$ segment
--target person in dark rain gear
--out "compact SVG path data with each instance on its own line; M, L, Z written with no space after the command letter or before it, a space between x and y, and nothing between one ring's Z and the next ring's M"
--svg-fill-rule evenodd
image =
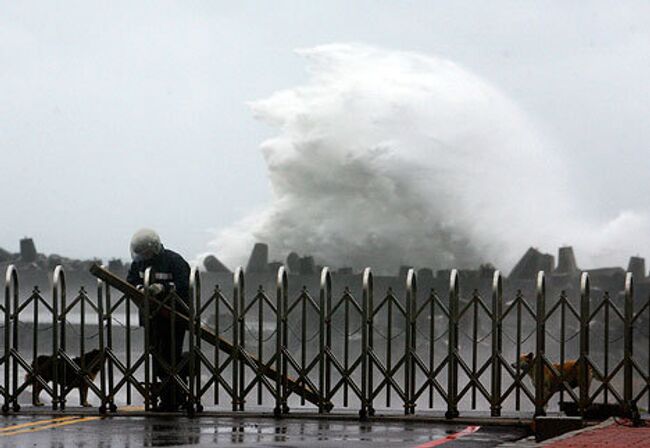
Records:
M146 269L151 267L154 275L149 286L149 294L162 300L174 288L177 294L185 303L189 303L189 287L190 265L177 253L162 246L160 238L156 232L150 229L141 229L134 234L131 240L130 248L133 261L128 272L127 281L139 289L144 290L144 274ZM185 323L176 320L174 340L172 340L172 325L170 320L157 314L153 314L150 323L149 339L153 353L157 354L164 362L171 366L174 353L177 364L181 359L184 338L187 327ZM170 411L177 410L184 402L184 395L174 383L170 382L164 386L160 392L159 410ZM162 382L166 381L169 376L154 355L153 360L153 374ZM143 309L140 309L140 324L143 325ZM178 304L176 309L181 311Z

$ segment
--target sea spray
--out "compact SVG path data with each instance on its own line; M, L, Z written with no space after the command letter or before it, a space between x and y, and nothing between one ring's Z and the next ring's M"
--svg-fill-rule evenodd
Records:
M297 52L309 61L309 78L307 84L279 92L250 105L258 119L278 129L278 135L261 144L268 168L273 200L269 207L220 232L212 246L219 257L232 266L243 263L255 241L269 243L272 257L283 260L289 251L315 255L317 262L338 266L373 266L377 272L394 273L399 264L434 267L473 267L488 261L506 270L531 245L550 250L566 242L574 243L591 255L610 251L609 241L622 242L628 221L636 228L645 228L645 218L625 214L601 230L579 223L567 176L560 158L519 109L494 87L457 65L444 59L407 52L389 51L362 45L337 44L318 47Z

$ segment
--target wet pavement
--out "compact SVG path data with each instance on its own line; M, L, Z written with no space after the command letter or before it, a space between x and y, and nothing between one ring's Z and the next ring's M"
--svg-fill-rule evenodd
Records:
M477 429L463 424L412 422L378 422L338 421L259 418L205 417L191 419L178 416L151 416L103 417L95 416L0 416L0 447L45 447L49 448L82 447L86 448L207 446L244 447L252 446L269 447L358 447L422 447L443 445L447 448L460 447L490 447L517 440L527 435L526 428L502 426L483 426Z

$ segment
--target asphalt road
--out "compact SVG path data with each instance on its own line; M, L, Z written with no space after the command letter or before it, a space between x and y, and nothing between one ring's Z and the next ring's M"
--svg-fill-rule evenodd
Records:
M270 419L205 417L190 419L185 417L149 416L145 417L135 416L120 417L78 416L55 417L49 416L0 416L0 447L45 447L49 448L80 447L88 448L129 447L231 446L244 447L252 446L269 447L371 447L429 448L434 446L455 447L492 447L508 441L514 441L527 435L524 428L488 426L471 428L466 425L416 422L373 422L306 420L287 419L279 420Z

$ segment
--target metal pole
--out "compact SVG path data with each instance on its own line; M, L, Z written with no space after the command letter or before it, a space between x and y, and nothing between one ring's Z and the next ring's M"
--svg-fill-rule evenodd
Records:
M214 331L217 338L220 338L220 315L221 303L222 299L218 284L213 291L214 297L213 305L215 320L215 326ZM213 348L213 364L215 371L220 368L221 363L220 360L220 351L216 343ZM220 383L219 379L215 379L213 390L213 404L218 405L220 401L220 395L219 391L220 387ZM198 335L201 340L202 328L199 322L196 323L200 325ZM232 326L234 332L235 325Z
M289 413L288 399L290 392L288 382L289 363L287 357L284 352L289 350L289 345L288 338L289 334L288 321L288 311L289 307L288 300L288 292L286 287L281 297L282 298L281 309L282 322L281 331L281 337L283 354L281 360L281 370L278 372L282 380L282 413Z
M623 399L626 406L631 406L633 398L633 367L632 363L633 347L633 333L634 293L634 281L632 272L627 272L625 280L625 294L624 317L624 382Z
M125 296L124 300L125 302L125 341L126 349L125 347L126 357L126 368L130 371L132 364L132 340L131 335L131 299L129 296ZM132 404L132 386L129 380L126 384L126 390L127 404L130 405Z
M416 345L416 311L417 289L417 277L414 269L410 268L407 273L406 284L407 299L406 297L407 319L408 343L406 349L406 356L405 373L406 377L405 388L406 403L405 404L405 414L414 414L415 408L415 376L416 378L414 357Z
M19 353L19 328L20 324L19 320L20 316L20 307L19 294L14 292L13 300L12 319L12 350L13 354L12 373L12 378L13 394L17 394L18 386L18 369L19 365L17 357ZM56 337L58 320L53 314L52 320L53 328L53 356L56 356L56 350L58 350L58 341ZM14 395L12 402L12 407L15 412L19 411L20 407L17 395ZM53 402L58 408L58 404L55 399L56 397L56 393L53 397ZM34 288L34 292L38 292L37 288ZM31 331L35 332L34 327Z
M367 314L368 320L367 333L368 353L374 353L374 277L369 267L368 271L367 307ZM374 388L374 381L373 362L368 355L367 362L367 380L368 416L375 416L375 409L373 404ZM386 343L390 347L390 338Z
M245 363L243 354L246 349L245 308L246 310L245 297L245 293L244 276L242 271L242 280L240 284L239 294L238 298L239 302L238 323L239 341L240 351L238 352L239 378L238 382L239 386L239 393L238 391L239 399L239 411L244 411L245 403L246 376L245 371Z
M536 344L535 369L535 417L546 415L545 410L544 376L545 366L545 323L546 319L545 302L546 289L545 282L545 276L543 271L539 271L537 276L536 289Z
M332 309L331 278L328 287L328 294L326 294L326 304L324 320L326 329L325 340L326 347L325 349L327 354L324 358L325 364L325 390L324 395L327 401L330 397L331 393L331 359L330 355L332 348L332 332L331 323ZM328 276L329 278L329 271Z
M5 278L5 296L4 337L4 372L5 376L4 381L5 395L2 410L5 415L9 411L12 394L11 388L10 364L15 361L11 355L11 346L12 298L18 301L18 276L14 264L7 266Z
M79 365L82 371L86 371L87 367L84 358L83 354L85 353L85 313L86 301L88 300L88 296L84 288L82 286L80 293L79 309L80 315L79 345L79 353L80 361ZM68 311L66 306L65 313L65 319L67 322L67 313ZM73 304L74 307L74 301Z
M392 309L393 305L393 294L390 286L387 292L390 297L386 302L387 314L387 327L385 357L386 355L386 368L387 372L392 371L393 365L392 361L393 329L393 313ZM391 401L392 389L391 385L388 381L386 384L386 407L391 408ZM373 317L375 312L373 310Z
M327 316L326 303L331 302L331 275L328 267L324 267L321 272L320 283L319 312L319 324L320 328L319 335L319 394L320 398L319 405L319 413L326 413L325 403L327 394L325 381L326 379L326 322Z
M281 266L278 270L276 280L276 357L275 361L277 370L279 374L275 380L275 400L274 417L281 417L283 409L286 405L283 401L284 392L282 379L286 373L282 370L283 366L283 328L284 324L283 319L283 303L287 295L288 277L285 267Z
M172 403L177 403L177 386L174 382L177 371L177 364L178 360L176 355L178 347L176 341L177 327L176 329L177 301L174 286L170 284L170 290L162 301L171 301L171 306L172 312L170 318L170 327L171 361L169 366L170 368L168 372L165 372L164 377L160 382L168 381L167 385L170 389L171 399ZM158 349L155 355L162 355ZM159 317L159 310L158 308L156 317ZM163 366L162 368L163 372L165 369ZM187 317L191 319L191 315Z
M106 313L107 347L110 351L110 355L108 359L107 367L108 371L108 393L109 397L108 404L110 412L116 412L117 408L114 402L114 365L112 356L114 352L113 351L112 313L112 306L110 285L105 282L105 301L106 305L105 307Z
M213 293L214 297L213 305L215 320L215 326L214 331L217 338L220 338L220 316L221 302L222 300L220 290L218 285L216 285ZM212 358L215 371L220 368L220 351L216 343L213 348L213 356ZM213 390L213 404L218 405L220 400L220 395L219 391L220 387L220 383L219 379L215 379ZM199 321L197 324L200 328L198 334L200 340L202 333L202 326ZM235 325L232 326L234 332Z
M305 297L307 293L307 289L303 287L303 291L300 295L299 299L300 303L301 319L301 331L300 344L301 348L300 353L300 376L306 371L307 363L307 300ZM306 383L303 378L298 377L298 383L304 388L306 388ZM305 397L301 395L300 400L301 407L305 405ZM289 309L286 305L287 314Z
M144 362L145 378L145 411L150 411L152 406L151 399L151 393L152 387L150 361L151 363L150 330L150 301L151 297L149 289L153 275L152 267L149 267L145 270L143 282L145 299L144 304L144 352L145 358ZM129 299L127 297L127 304Z
M517 360L521 359L522 331L522 306L523 298L519 289L516 295L516 330L515 359ZM520 412L521 400L521 363L517 362L515 371L517 379L515 390L515 410Z
M190 276L190 293L189 300L193 307L194 317L189 326L193 327L196 338L194 342L194 348L191 352L193 357L191 360L192 368L191 372L194 376L194 382L190 377L190 384L193 384L193 388L192 393L194 397L195 407L196 412L203 412L203 406L201 403L201 338L201 317L202 313L201 294L201 280L199 271L196 267L192 269ZM198 359L198 372L193 371L196 359ZM215 314L215 322L218 322L219 316ZM218 382L215 380L215 388L218 388Z
M503 295L503 281L500 271L496 270L493 275L492 290L492 349L491 372L491 415L496 417L501 415L501 379L502 336L502 317Z
M578 378L579 388L579 402L580 412L584 415L589 404L589 335L590 313L590 280L587 272L583 272L581 276L581 285L580 328L580 366Z
M479 317L478 310L479 312L478 301L481 300L477 289L475 289L472 294L471 305L473 313L472 324L472 337L471 341L472 345L472 360L471 371L472 375L476 376L478 372L478 321ZM476 410L476 403L477 391L476 382L473 381L470 383L471 387L471 409Z
M564 365L564 362L566 358L565 354L566 348L566 314L567 300L564 290L560 295L560 362L560 366ZM560 372L560 381L566 381L566 375L563 368ZM564 387L560 391L560 403L564 403Z
M240 357L239 352L241 350L239 340L240 300L240 296L243 295L244 283L243 269L239 266L234 275L233 308L233 343L232 376L232 389L233 393L232 402L232 411L239 411L239 373L240 365L239 361Z
M107 400L106 377L105 354L104 325L104 313L103 309L104 295L104 291L107 286L101 279L97 279L97 299L98 321L98 339L100 354L100 378L101 402L99 410L100 413L105 414L107 410L107 406L108 398Z
M126 360L126 364L127 370L131 371L132 361L132 354L131 321L131 298L127 295L124 300L125 300L125 323L126 327L125 330ZM127 404L130 405L132 404L132 389L131 382L127 380L126 384L126 388ZM145 332L149 331L145 327Z
M428 367L429 375L433 377L436 366L435 353L435 345L436 340L435 336L436 326L436 303L437 299L435 291L432 289L429 293L428 297L429 307L429 314L428 318L429 322L429 336L428 340L429 348L429 363ZM428 405L431 410L434 406L434 395L435 387L433 381L429 381L429 401Z
M265 293L260 285L257 293L254 299L257 303L257 309L258 313L257 318L257 359L262 360L264 359L264 339L263 335L264 329L264 301L263 297ZM262 381L261 382L262 374L261 369L256 369L255 374L255 380L257 383L257 404L262 405L263 396Z
M200 321L200 309L201 281L199 269L195 266L191 269L189 283L189 321L188 325L189 365L189 371L188 386L190 392L189 396L187 409L190 416L193 416L195 412L199 410L199 399L197 396L200 392L200 379L201 373L200 362L198 365L198 372L196 367L197 353L197 340L195 336L197 330L201 325L196 323Z
M363 272L363 290L361 340L361 403L361 407L359 414L361 419L367 419L370 405L370 401L368 387L368 372L369 344L368 331L371 324L370 308L370 298L372 294L373 282L371 269L366 267Z
M603 377L606 378L609 376L609 349L610 343L609 332L610 320L609 316L611 301L608 291L605 291L603 297L603 306L604 314L603 318L604 328L604 332L602 342L602 350L604 359L603 364ZM609 389L605 386L603 393L604 403L608 404ZM610 386L607 382L606 386Z
M349 385L347 380L350 379L349 360L349 348L350 326L350 302L351 300L348 294L350 294L347 287L346 288L344 306L344 329L343 352L343 364L346 380L343 384L343 406L348 407L348 393ZM361 323L362 327L365 324Z
M53 347L54 359L53 380L53 409L57 409L59 405L62 411L65 407L65 386L63 382L58 383L58 366L62 361L60 357L60 351L65 352L65 319L66 297L66 286L65 275L62 265L57 265L54 271L53 280L52 308L53 306ZM59 299L61 304L61 310L63 314L60 324L61 333L59 342L59 336L56 331L59 325ZM62 372L63 376L66 377L66 367L64 362Z
M457 362L458 340L458 316L459 294L459 286L458 271L453 269L450 275L449 298L449 313L448 336L448 388L447 393L448 397L447 410L445 416L448 420L459 416L457 405L457 393L458 379Z
M38 350L39 344L39 329L39 311L40 293L36 288L33 292L32 299L27 299L32 302L33 306L33 315L32 338L32 366L37 365ZM36 402L38 398L39 388L32 387L32 403ZM18 315L16 321L19 321ZM15 303L19 303L17 299Z

